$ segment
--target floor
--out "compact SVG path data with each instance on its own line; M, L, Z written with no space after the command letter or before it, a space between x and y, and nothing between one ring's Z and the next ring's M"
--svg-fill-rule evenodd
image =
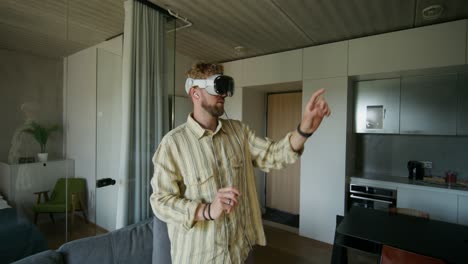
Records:
M331 263L332 245L328 244L300 236L287 226L283 227L276 225L274 227L267 224L264 227L267 240L267 247L255 246L253 253L254 263L275 263L302 264ZM50 249L56 249L65 242L65 223L64 219L56 219L56 224L47 221L38 225L39 229L45 234ZM69 240L73 240L98 234L102 234L106 232L105 230L85 222L82 218L77 217L73 227L69 229ZM358 252L349 251L349 264L365 264L378 263L377 258Z
M267 247L256 246L253 251L254 263L281 263L294 264L331 263L332 249L332 245L321 242L300 236L296 233L288 226L282 226L275 224L274 227L269 224L264 224L264 227L267 240ZM379 263L378 257L367 253L354 250L348 250L348 264L375 264Z
M46 238L48 245L49 249L58 249L61 245L65 243L67 238L69 242L70 241L86 237L97 235L106 233L107 231L91 223L86 223L83 218L76 216L72 227L70 222L68 222L68 234L65 232L66 228L66 223L65 218L56 219L55 223L48 221L44 221L38 225L38 229L43 233Z
M300 219L299 215L296 215L278 210L273 208L266 207L265 213L262 215L262 219L270 221L297 228L299 227L299 223Z
M332 247L331 245L300 236L291 232L268 226L264 226L265 232L267 239L267 247L256 246L253 251L254 263L279 263L298 264L321 263L330 263L331 259Z

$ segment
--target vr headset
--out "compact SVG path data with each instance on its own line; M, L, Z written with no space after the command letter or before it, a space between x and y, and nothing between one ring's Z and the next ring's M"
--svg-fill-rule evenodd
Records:
M225 75L220 74L216 74L208 77L207 79L199 79L187 78L185 85L185 89L188 95L190 88L196 86L200 88L206 89L207 92L211 95L227 96L231 97L234 93L234 81L232 77Z

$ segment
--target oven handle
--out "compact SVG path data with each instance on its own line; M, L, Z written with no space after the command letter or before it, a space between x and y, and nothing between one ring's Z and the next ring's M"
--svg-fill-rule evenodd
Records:
M368 198L354 195L350 195L350 198L354 198L363 200L367 200L372 201L385 203L390 204L394 204L390 201L388 201L376 199Z

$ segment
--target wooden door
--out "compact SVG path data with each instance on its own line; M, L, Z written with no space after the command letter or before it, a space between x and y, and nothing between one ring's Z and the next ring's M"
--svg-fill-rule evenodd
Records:
M266 183L266 206L272 208L294 214L299 214L300 170L300 159L299 161L281 170L274 170L267 174ZM289 132L295 129L300 121L302 116L302 92L296 92L292 93L268 94L267 125L267 137L273 140L278 140L282 138Z

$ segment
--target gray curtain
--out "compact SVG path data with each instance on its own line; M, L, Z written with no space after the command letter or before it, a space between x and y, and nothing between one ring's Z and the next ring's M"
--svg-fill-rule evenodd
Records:
M152 191L150 184L153 171L152 158L158 144L169 128L168 95L165 74L166 51L165 42L165 26L166 16L154 9L138 1L130 0L125 3L125 14L123 64L122 70L123 80L123 123L121 157L119 172L120 184L117 209L117 228L138 222L152 215L149 199Z

